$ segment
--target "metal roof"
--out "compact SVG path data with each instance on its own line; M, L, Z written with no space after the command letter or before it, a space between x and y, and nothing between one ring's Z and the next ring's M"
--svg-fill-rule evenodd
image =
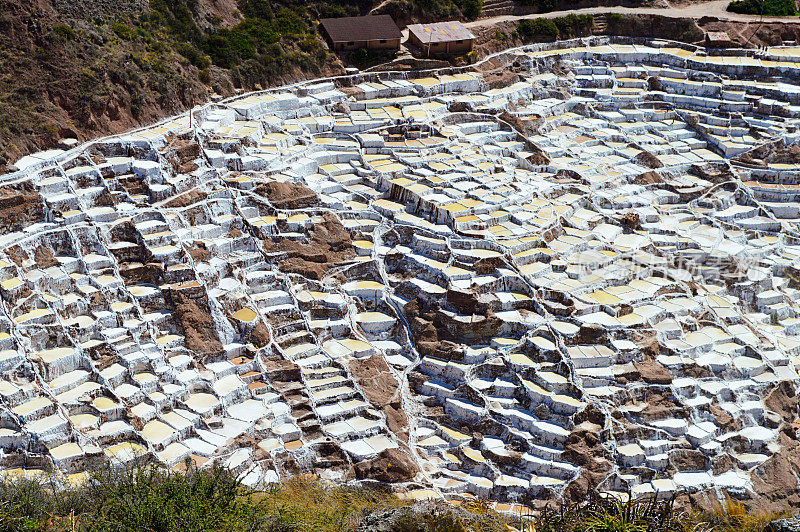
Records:
M424 44L443 42L449 42L474 39L475 37L460 21L448 21L428 24L414 24L408 25L409 32L412 33Z
M321 24L330 38L334 42L356 42L386 39L399 39L403 36L390 15L375 15L373 16L331 18L319 20Z

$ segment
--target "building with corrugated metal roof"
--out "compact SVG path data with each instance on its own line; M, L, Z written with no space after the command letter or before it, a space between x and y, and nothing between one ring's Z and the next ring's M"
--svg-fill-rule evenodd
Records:
M475 37L460 21L449 21L427 24L413 24L408 26L409 34L408 42L418 47L424 51L426 56L433 54L465 53L471 50L474 43Z
M370 49L399 50L402 34L390 15L374 15L372 16L331 18L319 20L321 27L332 49L338 51L356 50L362 48Z

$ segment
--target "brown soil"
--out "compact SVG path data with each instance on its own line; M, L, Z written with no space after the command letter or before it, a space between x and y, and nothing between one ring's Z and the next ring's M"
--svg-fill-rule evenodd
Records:
M102 292L98 291L98 292L93 293L90 299L91 304L91 308L95 310L103 310L107 308L108 302L104 296L103 296Z
M284 239L277 240L267 239L263 240L265 252L270 253L282 252L286 255L278 261L281 270L286 273L297 273L316 280L321 280L331 268L353 258L355 255L350 234L342 225L336 216L330 213L324 213L322 222L314 224L308 236L308 243Z
M250 338L253 343L256 347L263 347L267 345L270 341L271 337L268 327L263 322L259 322L252 330L250 334Z
M725 166L719 166L709 165L703 166L693 165L689 168L688 173L699 177L712 183L717 184L729 181L733 181L737 179L737 176L732 173L729 167Z
M634 362L634 365L639 373L643 381L650 384L656 384L667 385L672 382L672 376L668 369L654 359L652 358L646 358L639 362Z
M164 150L164 154L176 172L185 174L196 170L199 166L193 161L200 156L200 145L192 139L184 139L170 134L168 138L168 144Z
M255 190L256 193L267 198L275 208L283 210L288 209L297 209L317 206L319 202L318 198L313 191L301 184L289 182L270 181L266 183L259 183Z
M584 426L575 428L568 437L561 458L567 461L582 467L579 477L571 482L567 487L564 493L565 499L573 501L584 501L589 493L597 488L598 484L603 481L611 470L611 465L605 456L606 453L596 431Z
M714 475L719 475L725 472L736 469L737 465L734 459L728 454L724 453L716 456L711 459L711 465Z
M171 199L164 204L165 207L174 208L178 208L187 207L204 200L209 196L205 192L195 189L194 189Z
M798 482L798 475L800 475L800 445L797 440L781 431L779 440L781 447L781 452L773 455L763 463L754 469L751 475L754 490L760 497L758 504L761 510L786 511L787 502L793 508L800 506L800 492Z
M595 324L584 324L580 326L578 334L578 341L583 344L588 344L607 343L607 330L602 326ZM566 304L567 301L565 297L562 303ZM573 305L569 303L568 307Z
M643 391L644 398L638 402L645 402L648 404L640 414L644 419L655 420L671 417L687 418L687 414L686 409L678 403L672 394L668 392L662 393L653 390L647 389Z
M0 187L0 228L5 233L20 231L31 225L45 220L45 216L43 199L34 188L30 181Z
M715 424L720 427L723 431L728 432L737 430L741 428L734 418L717 404L712 404L709 409L709 410L715 419Z
M364 359L353 359L349 364L350 372L363 391L367 399L377 408L382 410L386 416L387 426L397 437L404 441L408 442L408 421L402 406L402 402L397 393L399 386L382 356L374 355Z
M38 246L34 253L34 259L38 268L45 269L53 266L57 266L59 263L55 258L52 253L50 249L44 246Z
M460 314L474 314L483 310L484 312L489 309L484 308L479 309L479 304L476 293L474 291L451 288L447 290L447 303L453 306Z
M150 196L150 190L148 185L141 177L131 176L127 177L121 176L116 178L122 187L129 196L143 195Z
M119 270L120 274L125 280L126 284L148 284L159 285L163 282L164 276L163 264L156 262L147 263L145 264L133 262L129 263L120 263Z
M634 158L634 162L635 162L649 168L655 169L663 167L663 163L654 155L645 151L643 151Z
M421 355L432 356L449 360L461 358L462 354L459 345L447 339L448 333L444 330L440 331L434 323L438 307L430 309L423 309L424 305L418 298L405 305L403 312L409 322L414 342Z
M412 481L419 470L408 455L398 449L388 449L381 452L376 458L366 461L357 462L354 466L354 471L357 479L371 479L389 483L406 482Z
M798 418L798 400L796 391L792 383L785 381L777 385L769 394L764 401L765 406L770 410L780 415L785 424L791 424Z
M264 360L264 372L270 381L281 381L285 382L292 381L298 382L301 380L302 376L299 366L290 361L282 359L275 360Z
M620 221L623 228L630 230L636 230L641 229L641 224L639 214L632 211L628 211L621 217Z
M483 78L490 89L504 88L520 80L520 77L518 73L507 71L502 71L498 72L492 72L484 74Z
M691 449L677 449L670 452L669 457L669 464L674 470L679 472L684 471L704 471L708 470L710 463L709 458L700 451Z
M172 304L173 316L183 331L187 348L201 355L219 354L222 350L222 345L219 339L214 321L210 313L208 300L205 290L201 287L202 295L191 297L187 290L169 290L169 299Z
M6 252L10 259L19 267L23 266L23 262L29 258L28 254L17 244L15 244L7 249Z
M634 183L642 185L656 184L663 183L664 181L659 174L653 171L649 171L639 175L634 179Z
M191 247L187 247L187 251L194 261L202 262L206 262L210 260L213 256L211 252L207 249L206 245L202 242L197 242Z
M745 163L760 166L776 163L800 163L800 145L796 144L787 146L783 140L766 144L737 156L736 160Z
M316 447L318 457L315 463L315 467L319 468L323 468L327 470L339 470L348 464L347 457L338 445L333 442L323 442Z

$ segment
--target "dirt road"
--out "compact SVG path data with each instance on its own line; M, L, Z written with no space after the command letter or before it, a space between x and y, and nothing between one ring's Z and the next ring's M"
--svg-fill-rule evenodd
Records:
M706 16L718 18L723 21L750 22L759 22L762 18L756 15L744 15L727 12L726 8L730 0L714 0L710 2L694 3L683 6L674 6L662 8L652 8L646 7L636 8L615 6L609 7L595 7L538 14L522 15L503 15L480 19L464 24L468 27L479 27L490 26L501 22L534 18L556 18L571 14L604 14L609 13L632 14L644 14L659 15L671 17L681 17L698 18ZM800 17L762 17L764 22L779 22L800 24Z

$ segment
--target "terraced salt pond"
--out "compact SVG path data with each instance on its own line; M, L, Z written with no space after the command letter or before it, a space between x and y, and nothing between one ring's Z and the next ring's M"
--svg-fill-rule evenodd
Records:
M741 498L762 496L763 479L780 456L795 456L797 443L780 436L798 415L789 405L800 381L800 316L798 307L800 167L787 146L800 141L800 51L792 47L724 54L666 41L594 39L525 47L490 58L483 66L515 70L518 80L490 89L478 68L413 74L387 73L319 81L254 94L203 108L193 130L185 116L62 153L28 156L0 185L6 195L34 189L42 207L40 219L22 231L2 234L0 265L0 468L8 475L36 479L52 468L62 482L81 482L95 466L153 460L178 468L188 459L202 467L220 462L256 488L305 471L336 481L352 478L355 464L384 456L404 469L393 488L412 497L478 497L529 504L556 497L576 497L589 486L620 496L704 491Z

